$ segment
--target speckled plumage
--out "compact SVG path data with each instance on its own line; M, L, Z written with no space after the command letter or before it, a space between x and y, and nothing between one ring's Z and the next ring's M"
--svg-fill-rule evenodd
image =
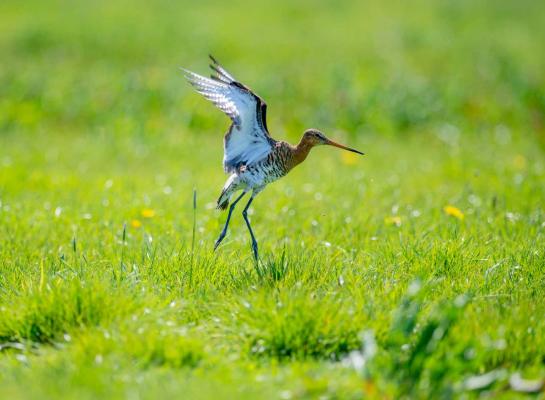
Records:
M210 55L212 62L211 67L214 72L209 79L184 69L186 77L199 93L212 102L231 119L232 123L224 138L224 171L230 174L217 201L218 209L226 209L237 191L244 191L231 204L225 225L215 245L215 249L225 236L232 212L236 204L247 192L252 191L251 197L243 211L243 215L251 235L254 257L258 259L257 244L247 216L247 211L255 196L269 184L284 176L297 165L304 161L314 146L326 144L363 154L356 150L345 147L328 139L318 130L310 129L305 132L300 142L295 146L285 142L273 139L268 132L266 120L267 104L246 86L239 82Z
M218 201L218 207L225 208L232 195L239 190L253 190L254 196L265 188L265 186L279 179L284 176L292 169L303 161L310 151L311 147L300 143L297 147L282 141L277 141L267 157L251 164L243 165L229 177Z

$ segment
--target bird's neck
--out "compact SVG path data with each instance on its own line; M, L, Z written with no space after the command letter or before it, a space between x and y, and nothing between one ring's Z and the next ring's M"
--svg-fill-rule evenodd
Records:
M291 167L290 169L298 165L304 161L307 157L309 153L313 146L312 144L306 141L302 140L296 145L291 148L293 148L292 153Z

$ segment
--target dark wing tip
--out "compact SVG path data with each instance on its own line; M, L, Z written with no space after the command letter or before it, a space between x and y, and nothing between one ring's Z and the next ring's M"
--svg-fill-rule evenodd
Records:
M219 64L219 63L216 59L212 54L209 54L209 57L214 64Z
M209 67L216 73L221 75L222 73L219 69L217 65L218 64L210 64Z
M209 55L209 56L212 61L212 62L209 66L214 73L210 77L215 80L226 84L230 84L237 80L220 65L216 59L211 55Z

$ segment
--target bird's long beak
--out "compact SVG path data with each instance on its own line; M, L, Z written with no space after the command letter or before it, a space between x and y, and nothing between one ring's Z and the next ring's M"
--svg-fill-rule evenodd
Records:
M364 155L364 153L357 150L340 144L331 140L328 140L325 144L343 149L349 151L362 155Z

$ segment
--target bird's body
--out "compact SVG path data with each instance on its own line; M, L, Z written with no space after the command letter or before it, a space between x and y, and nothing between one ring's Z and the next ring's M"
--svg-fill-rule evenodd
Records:
M237 81L212 57L211 69L215 72L209 79L184 69L187 79L204 97L211 101L231 119L232 123L224 139L224 171L230 174L217 201L218 208L226 210L235 192L242 190L242 194L231 203L226 223L216 243L215 249L225 236L232 212L236 204L247 192L252 191L251 198L242 212L251 235L254 258L258 258L257 244L247 215L247 211L254 197L269 184L284 176L292 169L305 160L312 148L317 145L325 144L338 147L361 154L360 152L329 140L318 130L310 129L305 132L300 142L295 146L285 142L273 139L268 132L266 121L267 104L246 86Z
M225 209L231 196L238 190L253 190L255 194L263 190L265 186L279 179L287 174L293 168L304 160L310 151L310 147L306 146L292 146L291 144L281 141L277 141L269 154L264 158L250 164L241 166L238 170L230 175L218 200L218 208Z

